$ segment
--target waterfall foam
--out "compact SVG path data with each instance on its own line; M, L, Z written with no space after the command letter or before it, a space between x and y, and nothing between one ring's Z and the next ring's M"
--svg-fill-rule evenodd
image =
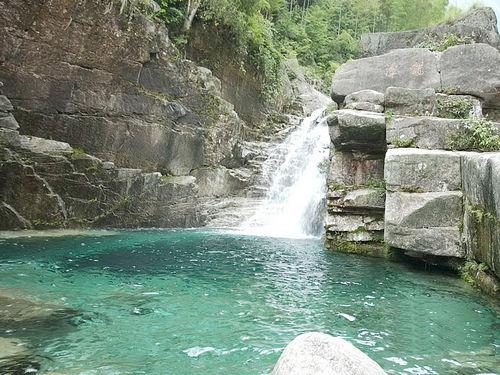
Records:
M322 170L322 166L328 159L330 140L326 120L322 118L323 108L304 119L297 129L290 133L283 143L278 144L272 151L270 156L263 166L263 182L267 187L266 196L254 215L240 226L241 231L246 234L276 237L299 238L316 237L321 235L325 216L326 180L326 173Z

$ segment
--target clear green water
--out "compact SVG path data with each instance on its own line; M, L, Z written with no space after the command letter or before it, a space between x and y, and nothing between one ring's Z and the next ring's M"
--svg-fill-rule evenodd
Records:
M461 281L453 277L413 270L405 266L377 259L366 258L326 251L320 241L261 238L203 231L125 231L109 237L83 236L0 240L0 287L19 288L46 301L62 301L82 312L71 324L59 329L33 326L12 331L7 327L0 327L0 336L20 337L29 340L42 363L44 371L56 371L68 374L268 374L287 342L300 333L317 330L344 337L381 364L391 374L470 374L499 372L500 324L498 310Z

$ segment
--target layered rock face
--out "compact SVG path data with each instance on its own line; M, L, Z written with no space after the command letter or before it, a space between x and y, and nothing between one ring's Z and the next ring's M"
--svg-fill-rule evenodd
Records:
M422 46L439 45L446 38L453 37L477 43L485 43L497 48L500 48L500 39L496 30L497 26L497 21L495 13L491 8L481 8L476 10L472 13L458 20L451 23L439 25L423 29L398 32L389 32L371 33L362 35L361 40L362 51L364 56L374 56L386 53L391 50L411 47Z
M384 115L380 113L383 109L384 95L374 91L367 90L352 94L346 97L346 108L358 108L337 110L330 113L327 118L332 146L330 154L330 166L328 175L327 216L326 228L327 248L342 248L348 251L372 254L379 254L383 252L382 240L383 236L383 217L385 197L385 192L383 186L383 163L386 147Z
M495 122L500 104L500 51L491 45L477 43L453 46L440 53L421 48L396 49L383 55L351 61L340 67L333 78L332 97L344 108L331 114L332 157L330 167L329 216L326 228L328 246L339 250L380 256L384 251L366 251L363 246L373 233L364 220L373 214L374 205L363 204L355 213L363 220L348 225L344 216L352 211L352 192L348 200L338 192L340 184L354 185L367 183L360 177L367 173L380 177L382 173L385 186L380 201L384 212L378 211L378 220L383 223L385 248L398 249L406 254L439 263L460 259L484 264L479 266L471 266L481 283L488 279L486 288L494 294L500 290L491 275L499 277L500 237L500 179L500 122ZM486 28L483 34L474 34L483 39L498 40L496 29L494 38ZM378 161L377 168L373 169L375 162L367 163L367 159ZM345 153L349 153L349 164L345 162ZM378 157L360 158L360 154ZM341 233L344 242L336 241ZM364 190L354 194L358 199Z
M198 226L205 222L206 210L202 202L210 196L242 194L248 185L249 168L243 167L237 150L244 125L230 104L221 98L221 83L210 71L180 58L162 25L149 19L147 1L142 11L128 11L121 15L115 3L102 1L82 3L72 0L46 2L6 0L2 2L0 53L0 79L3 83L3 94L0 98L1 185L0 229L82 226ZM214 188L212 179L217 176L220 186Z
M176 175L186 175L192 170L202 166L218 164L229 155L235 143L242 125L231 105L220 98L220 82L208 71L178 57L178 53L169 40L166 29L138 12L120 15L114 3L101 1L81 3L73 0L61 0L45 3L34 1L21 2L14 0L3 1L0 28L5 36L0 43L0 79L4 84L4 94L12 100L21 133L66 142L98 157L121 166L140 168Z

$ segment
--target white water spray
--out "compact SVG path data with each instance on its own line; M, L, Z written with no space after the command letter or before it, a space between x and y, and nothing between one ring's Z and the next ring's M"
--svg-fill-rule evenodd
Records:
M289 135L283 143L279 144L273 149L270 157L265 163L263 169L263 180L269 184L265 199L258 208L254 216L242 224L241 230L247 234L277 237L300 238L315 237L321 234L325 216L326 178L322 166L328 159L330 140L326 120L321 118L322 110L317 110L310 116L304 119L300 126Z

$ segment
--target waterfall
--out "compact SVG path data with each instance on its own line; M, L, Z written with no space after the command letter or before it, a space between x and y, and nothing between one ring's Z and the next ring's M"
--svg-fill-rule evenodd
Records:
M264 165L262 179L267 188L265 199L260 205L254 215L240 226L241 231L247 234L277 237L300 238L313 237L321 235L325 216L326 186L326 172L322 168L328 160L330 140L326 120L321 117L323 109L316 111L310 116L304 119L298 127L290 133L283 143L276 145Z

